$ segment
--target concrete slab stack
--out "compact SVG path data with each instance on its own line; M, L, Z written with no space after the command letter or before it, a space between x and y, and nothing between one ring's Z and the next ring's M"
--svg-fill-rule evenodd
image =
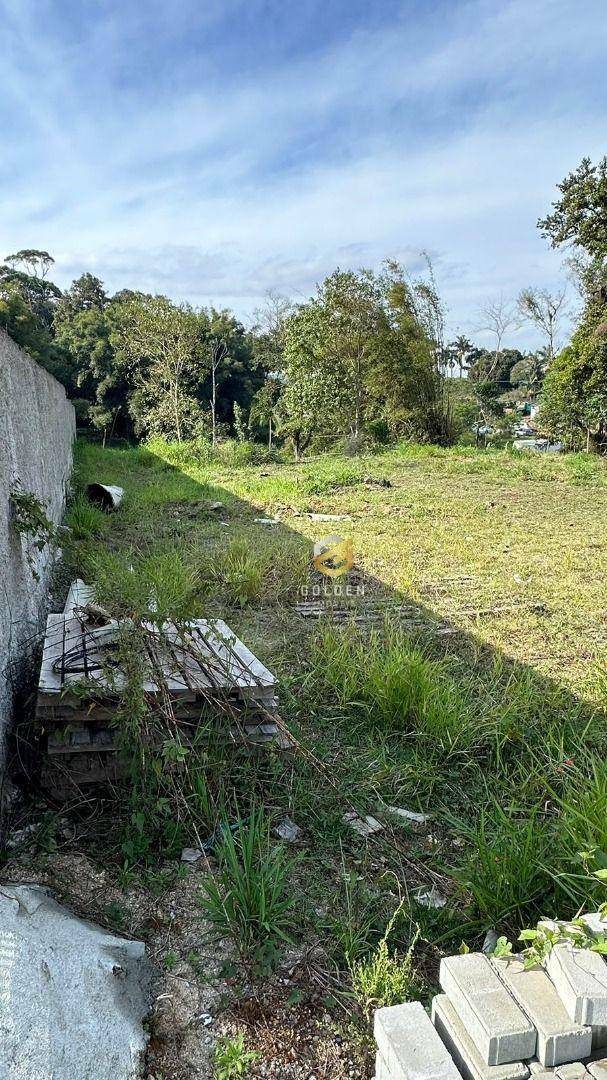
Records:
M443 993L434 997L430 1020L419 1001L376 1011L375 1034L378 1047L375 1080L453 1080L454 1075L477 1080L607 1080L607 962L600 953L574 946L567 940L555 945L542 965L526 968L521 957L490 958L479 952L443 958L438 976ZM597 913L585 917L594 934L607 934L607 925Z

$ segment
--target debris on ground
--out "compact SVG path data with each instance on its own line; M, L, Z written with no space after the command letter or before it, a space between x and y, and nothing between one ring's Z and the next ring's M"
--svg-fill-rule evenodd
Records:
M481 951L487 955L493 955L499 940L499 936L495 929L491 928L486 932Z
M218 501L210 501L205 504L207 510L212 511L216 511L225 509L225 503Z
M314 521L326 522L333 521L352 521L351 515L343 514L312 513L311 513L305 515Z
M423 886L415 891L414 896L417 903L427 908L440 909L446 906L447 900L434 885L430 887Z
M152 970L142 942L117 937L100 927L80 919L55 901L47 889L32 885L4 884L0 891L0 920L2 924L0 963L3 1014L0 1047L0 1076L52 1077L56 1080L71 1080L75 1077L94 1076L98 1080L139 1078L148 1039L142 1023L151 1003Z
M296 842L301 832L301 828L294 822L289 817L285 817L276 827L274 831L278 837L286 842L291 843Z
M412 811L405 808L401 808L393 806L386 805L381 807L381 811L387 813L397 816L415 823L424 825L428 823L430 819L428 815Z
M342 820L363 837L367 837L379 831L383 830L384 826L375 818L370 815L360 816L355 810L344 814Z
M198 861L204 854L203 850L196 848L183 848L181 855L181 861L187 863L192 864Z
M271 518L255 518L253 523L268 526L273 526L281 524L277 519Z
M392 483L389 479L381 477L379 478L375 478L371 476L367 476L363 478L363 483L367 485L388 488L392 487Z
M124 489L117 486L98 483L92 483L87 486L86 491L87 496L91 502L107 512L118 508L124 497Z

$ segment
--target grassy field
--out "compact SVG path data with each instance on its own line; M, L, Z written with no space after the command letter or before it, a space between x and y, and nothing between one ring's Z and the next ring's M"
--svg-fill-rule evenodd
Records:
M289 914L276 912L276 947L283 927L291 942L319 950L315 977L297 993L344 998L351 1014L410 994L426 1000L434 988L439 955L461 944L478 948L490 927L514 938L541 915L570 916L605 890L588 872L607 863L607 784L605 699L607 471L601 461L581 455L527 456L504 452L405 446L360 458L324 457L298 464L246 462L248 447L230 446L218 461L198 460L196 447L155 444L137 449L109 450L79 445L76 489L93 479L125 487L125 502L113 516L98 515L77 495L67 516L73 534L65 546L66 578L76 573L95 583L100 600L130 612L153 591L162 613L222 616L280 678L281 715L299 745L289 756L205 749L188 788L185 816L153 785L141 807L131 805L125 828L105 856L122 864L125 888L159 860L174 858L191 839L190 818L208 831L217 812L231 821L254 810L248 836L268 857L252 859L251 875L276 874ZM364 589L347 621L303 619L295 608L302 587L321 580L311 572L312 543L335 531L353 540L355 563L348 580ZM275 863L264 830L287 814L303 829L294 862ZM342 819L351 809L378 817L384 829L364 839ZM233 883L225 850L216 875L217 903ZM424 825L393 816L386 805L429 814ZM447 901L440 909L423 905L416 894L433 888ZM236 912L223 928L245 952ZM344 521L317 521L306 514L344 515ZM255 524L255 517L276 516L276 526Z

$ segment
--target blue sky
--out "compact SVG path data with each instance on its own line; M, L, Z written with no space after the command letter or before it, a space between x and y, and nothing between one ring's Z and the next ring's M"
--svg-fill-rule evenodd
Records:
M556 195L556 183L586 155L596 159L607 152L607 7L604 0L361 0L247 0L48 2L33 0L0 0L0 207L0 255L28 246L47 248L56 259L55 279L63 286L86 269L98 274L111 291L126 286L164 292L177 300L231 306L248 318L269 288L300 300L334 267L378 266L384 257L399 258L415 273L422 249L431 253L448 310L449 329L480 338L478 308L499 294L512 298L526 284L553 288L563 276L561 253L552 252L534 225ZM521 330L519 344L533 339Z

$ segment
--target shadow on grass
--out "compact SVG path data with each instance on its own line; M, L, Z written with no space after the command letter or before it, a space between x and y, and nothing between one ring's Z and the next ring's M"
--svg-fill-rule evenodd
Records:
M390 588L356 564L340 578L329 578L313 568L311 542L283 521L263 525L264 511L218 484L204 483L143 447L127 451L83 452L78 483L95 480L124 486L127 496L117 512L104 520L100 537L86 520L68 549L67 573L89 573L105 550L127 565L158 552L168 554L176 570L185 567L195 570L191 615L223 618L281 678L281 712L301 748L287 759L272 752L256 758L236 750L223 766L237 805L259 797L272 813L292 815L305 830L304 867L306 903L334 926L336 914L327 903L327 881L335 892L335 903L357 912L340 916L342 935L356 934L358 925L384 926L400 895L409 894L412 916L428 939L455 945L463 934L475 941L490 925L515 931L541 914L569 916L596 891L576 855L581 850L607 851L607 768L602 764L606 719L568 690L442 618L435 611ZM384 828L365 840L342 821L345 810L379 818ZM448 898L444 908L429 908L415 901L416 889L434 886ZM334 534L348 536L348 520L315 521L319 539ZM390 805L430 814L429 823L419 825L384 811Z

